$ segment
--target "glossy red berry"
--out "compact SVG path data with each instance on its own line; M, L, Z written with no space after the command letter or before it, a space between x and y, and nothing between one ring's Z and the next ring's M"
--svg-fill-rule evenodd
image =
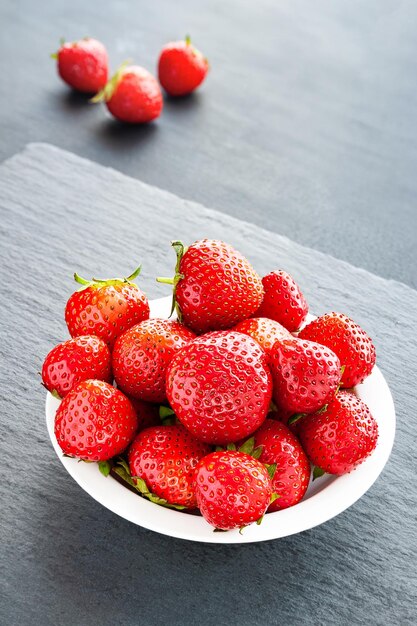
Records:
M291 332L297 331L301 326L305 320L308 312L308 305L298 285L292 277L286 271L280 270L271 272L262 279L263 288L265 293L261 304L254 316L269 318L279 323Z
M62 398L75 386L81 381L89 379L95 379L112 382L111 361L111 354L105 342L95 336L87 335L74 338L59 344L52 349L44 360L42 371L42 378L44 386L51 392L55 392Z
M251 318L238 323L233 329L234 330L250 336L261 345L269 357L276 341L280 341L284 339L292 339L293 337L289 331L276 321L266 318Z
M166 44L161 52L158 63L158 72L159 80L164 89L172 96L182 96L190 93L196 89L203 81L208 73L209 65L207 59L192 45L189 36L183 41L179 41Z
M58 72L61 78L70 86L78 91L86 93L95 94L105 86L108 78L108 57L106 49L102 43L92 38L86 38L75 42L69 43L63 43L57 53L51 56L57 59Z
M105 382L94 380L88 380L80 383L68 393L59 406L55 418L55 435L58 443L65 454L87 461L105 461L122 452L132 440L137 429L137 419L135 411L127 398L117 389Z

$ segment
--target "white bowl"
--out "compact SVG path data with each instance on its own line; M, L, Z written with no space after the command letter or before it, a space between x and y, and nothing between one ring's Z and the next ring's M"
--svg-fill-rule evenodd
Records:
M379 426L379 438L375 451L365 462L349 474L338 477L326 475L310 483L304 500L293 507L266 515L260 525L253 524L244 529L241 535L238 530L221 533L213 533L213 528L201 517L165 508L149 501L130 491L110 476L104 478L96 464L79 462L75 459L64 457L54 435L54 417L60 402L48 393L46 400L46 420L49 435L57 456L73 479L92 497L114 513L138 525L166 535L189 540L214 543L246 543L275 539L298 533L323 523L337 515L353 504L370 488L381 472L389 457L395 436L395 413L393 401L389 388L379 368L375 366L372 373L362 385L355 387L355 392L369 407ZM167 318L170 313L171 297L151 301L151 316Z

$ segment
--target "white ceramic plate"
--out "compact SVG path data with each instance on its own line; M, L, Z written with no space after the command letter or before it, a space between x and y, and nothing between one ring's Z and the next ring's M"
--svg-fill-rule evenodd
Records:
M369 407L379 426L379 437L377 446L371 457L351 473L340 477L325 475L311 483L303 501L293 507L266 515L260 526L253 524L245 529L241 535L238 530L215 534L212 527L201 517L168 509L150 502L130 491L110 476L104 478L96 464L85 463L63 456L54 434L54 417L60 402L48 393L46 400L46 418L49 436L58 457L72 478L93 498L118 515L140 526L166 535L189 540L214 543L247 543L274 539L298 533L323 523L337 515L353 504L370 488L381 472L389 457L395 436L395 410L390 390L380 370L376 367L363 384L356 387L355 392ZM171 297L151 301L151 317L169 317Z

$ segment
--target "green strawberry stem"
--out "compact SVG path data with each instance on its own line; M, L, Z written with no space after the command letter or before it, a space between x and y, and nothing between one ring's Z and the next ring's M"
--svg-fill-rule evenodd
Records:
M133 61L129 60L125 60L119 67L103 88L92 98L90 99L90 103L107 102L111 99L118 84L124 72L127 67Z
M307 415L306 413L294 413L288 420L288 425L291 425L295 423Z
M317 466L314 466L313 473L313 481L322 476L326 473L324 470Z
M140 274L142 266L140 264L130 276L122 278L106 279L98 279L93 277L90 281L80 277L75 271L74 275L74 279L78 284L82 285L82 289L89 287L93 287L97 288L101 287L105 285L117 285L125 283L133 284L134 279Z
M180 266L182 258L186 252L187 249L181 241L177 240L173 240L170 245L175 249L177 260L176 258L175 274L173 278L161 277L157 277L156 280L158 283L167 284L173 285L173 290L172 305L170 315L171 316L176 309L178 321L182 321L182 316L181 311L176 300L176 289L179 281L185 277L180 273Z
M190 45L191 43L191 39L190 35L187 34L185 37L185 41L186 45Z

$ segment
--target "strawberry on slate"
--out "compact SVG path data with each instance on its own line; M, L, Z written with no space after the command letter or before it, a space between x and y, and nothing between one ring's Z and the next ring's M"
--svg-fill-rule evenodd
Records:
M263 448L259 458L260 462L270 465L277 465L272 480L273 490L279 497L270 504L268 511L274 511L290 507L298 503L304 496L308 488L311 470L309 461L298 439L283 423L268 418L254 434L254 446Z
M275 404L282 410L297 413L312 413L322 408L334 395L340 382L341 374L341 369L339 360L335 353L327 347L308 341L297 338L292 338L276 342L272 350L270 360L270 366L273 382L273 396Z
M137 421L136 412L127 398L117 389L105 382L96 380L88 380L80 383L69 392L60 404L55 417L55 435L58 443L65 454L87 461L103 461L121 453L131 442L137 429Z
M362 462L372 453L376 446L378 437L378 425L366 404L353 394L348 392L339 392L332 402L327 405L326 411L305 416L299 420L297 432L303 447L310 460L320 471L315 470L315 476L325 472L332 474L341 475L349 472Z
M158 65L158 72L159 80L164 89L172 96L182 96L190 93L196 89L204 80L209 69L209 65L207 59L192 45L189 37L186 37L184 41L173 42L165 45L160 54Z
M138 66L127 66L123 64L102 90L91 101L95 103L104 101L110 113L117 119L123 122L134 124L148 123L160 116L163 106L163 100L159 84L152 74L142 67Z
M293 338L290 332L277 322L267 318L251 318L238 323L233 329L234 330L250 336L260 344L269 357L276 341Z
M128 456L130 471L133 480L143 479L149 491L173 505L181 505L187 508L196 508L197 503L194 488L194 481L195 469L199 461L211 451L209 446L196 439L182 425L172 425L166 426L162 425L146 429L139 433L130 447Z
M93 334L101 338L112 348L118 336L137 323L149 318L150 309L147 297L133 281L139 275L140 267L128 278L103 280L95 279L88 281L75 274L75 280L82 285L81 289L73 294L68 300L65 311L65 318L69 332L72 337L88 334Z
M299 334L299 338L317 342L330 348L338 357L344 369L341 382L342 387L349 388L363 382L367 376L371 373L376 361L376 353L374 345L371 339L363 329L345 314L330 312L310 322Z
M111 366L111 354L105 342L96 336L86 335L71 339L59 344L51 350L45 359L42 370L42 378L44 386L51 392L63 398L73 387L83 380L92 379L102 380L110 383L112 379Z
M119 337L115 344L112 357L113 371L118 387L123 391L130 395L149 402L162 402L166 400L165 385L166 370L174 355L184 346L195 338L195 334L180 323L163 319L148 319L136 325Z
M214 452L204 457L198 464L195 475L195 489L199 510L208 523L220 530L229 530L243 527L253 522L261 520L271 502L273 491L271 480L267 469L263 464L251 456L242 452L225 450Z
M171 242L177 254L176 270L174 279L160 278L156 280L174 285L174 302L177 306L177 312L181 321L195 332L199 333L230 328L239 322L251 316L259 306L263 295L262 281L245 257L228 244L217 240L204 239L196 242L187 248L179 241Z
M297 331L305 320L308 312L308 305L299 287L292 277L286 271L280 270L271 272L262 279L262 283L264 288L264 296L261 304L254 316L269 318L279 323L291 332Z
M166 381L166 391L169 402L177 417L197 438L208 443L223 445L244 438L256 430L264 420L268 411L272 393L271 375L268 368L266 355L258 343L246 335L232 331L219 331L209 333L194 340L179 351L168 366Z
M108 57L106 49L102 43L92 38L85 38L78 41L70 43L63 42L57 53L52 54L51 57L57 60L58 72L61 78L69 85L78 91L91 94L95 94L105 86L108 78Z

